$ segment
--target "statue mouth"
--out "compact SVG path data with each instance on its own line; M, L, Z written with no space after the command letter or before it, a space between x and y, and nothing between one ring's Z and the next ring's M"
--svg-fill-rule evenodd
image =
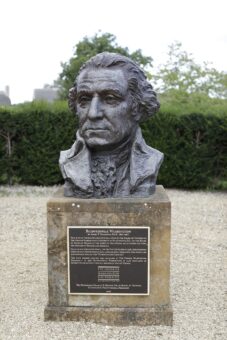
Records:
M109 132L109 128L105 127L105 128L98 127L94 128L95 127L90 127L88 128L87 128L83 131L87 132L92 131L107 131L108 130Z

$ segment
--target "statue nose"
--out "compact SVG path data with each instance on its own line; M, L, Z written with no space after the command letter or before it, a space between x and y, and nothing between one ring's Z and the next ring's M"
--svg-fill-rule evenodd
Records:
M101 118L103 115L101 108L100 101L99 97L96 94L92 99L90 105L88 113L88 117L91 119Z

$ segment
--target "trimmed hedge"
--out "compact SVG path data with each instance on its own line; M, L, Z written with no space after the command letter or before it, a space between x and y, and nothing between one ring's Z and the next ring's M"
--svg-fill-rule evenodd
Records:
M197 112L193 113L179 114L179 112L168 112L169 107L164 105L160 113L142 125L143 133L147 143L163 152L166 156L159 173L158 182L167 187L172 187L190 189L216 188L220 189L227 188L227 103L226 112L202 114ZM0 109L0 184L13 183L36 185L51 185L63 182L58 166L59 151L70 147L73 143L78 125L78 121L69 110L65 102L59 102L52 104L41 102L34 102Z
M182 115L160 112L154 119L149 121L143 126L144 136L148 144L160 150L164 153L165 157L158 176L158 182L167 187L172 187L190 189L219 188L227 187L227 115L220 116L210 115L205 115L194 113Z
M52 185L62 181L62 177L59 171L58 165L59 151L68 148L71 144L74 138L76 121L74 115L69 112L66 103L62 102L51 104L40 102L34 102L0 110L0 131L12 131L12 155L9 157L6 152L6 139L0 136L0 183L8 183L10 177L12 182L34 185Z

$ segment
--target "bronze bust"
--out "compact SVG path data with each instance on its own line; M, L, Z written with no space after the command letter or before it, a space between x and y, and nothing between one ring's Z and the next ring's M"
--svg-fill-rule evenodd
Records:
M127 197L145 197L154 193L158 171L163 159L163 154L157 150L148 146L143 139L139 123L156 113L160 106L155 93L151 85L147 80L145 74L138 65L128 58L119 54L104 52L93 57L83 65L75 82L69 94L69 107L79 116L79 128L75 142L69 150L61 151L59 163L62 174L65 180L64 191L65 196L72 196L84 198Z

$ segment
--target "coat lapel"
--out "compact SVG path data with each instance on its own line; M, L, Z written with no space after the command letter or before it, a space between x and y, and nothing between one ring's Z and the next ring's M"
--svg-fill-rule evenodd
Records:
M163 160L163 154L157 150L150 147L146 144L142 136L141 130L142 129L138 128L135 140L132 146L131 158L130 159L130 185L132 190L140 185L146 178L150 177L155 180L157 175L158 170Z
M66 178L70 179L77 188L85 192L93 192L93 186L91 180L90 152L88 150L84 142L81 137L77 134L77 140L69 150L65 151L61 154L60 161L60 165L62 172Z

